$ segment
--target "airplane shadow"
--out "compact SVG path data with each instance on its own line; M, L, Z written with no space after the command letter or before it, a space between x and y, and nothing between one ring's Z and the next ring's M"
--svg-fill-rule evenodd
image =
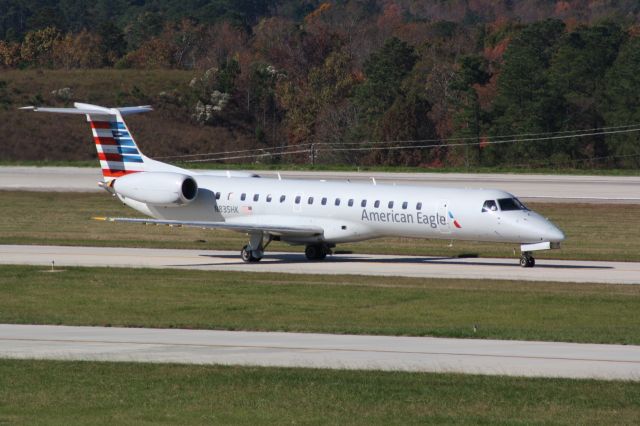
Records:
M306 264L310 262L321 264L352 263L391 264L409 264L416 265L423 264L468 265L482 267L500 266L509 267L520 267L517 259L505 259L498 262L488 260L484 261L479 257L470 262L469 257L462 258L456 257L430 257L426 258L404 257L367 258L345 255L328 256L325 260L313 261L308 261L302 253L278 253L276 254L267 254L262 262L241 264L238 255L219 255L203 254L199 256L220 259L228 259L228 262L223 262L181 265L168 265L178 267L201 267L218 265L222 266L254 265L258 268L260 264ZM535 268L554 269L567 269L598 270L615 269L611 266L599 265L585 265L559 264L552 260L543 260L536 264Z

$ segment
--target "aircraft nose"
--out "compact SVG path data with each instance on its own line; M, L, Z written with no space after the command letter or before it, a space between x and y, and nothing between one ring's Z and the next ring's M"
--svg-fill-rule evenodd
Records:
M561 229L550 223L547 230L545 231L546 236L545 240L547 240L551 242L560 242L565 240L565 235Z

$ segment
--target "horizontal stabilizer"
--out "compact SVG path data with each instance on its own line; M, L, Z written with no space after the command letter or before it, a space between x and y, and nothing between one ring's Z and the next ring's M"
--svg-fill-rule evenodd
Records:
M36 112L64 113L71 114L94 114L99 113L95 110L84 109L72 108L60 108L42 107L28 106L20 108L22 110L30 110ZM99 112L102 114L107 114L111 115L111 112Z
M316 236L321 235L325 232L321 227L315 226L266 225L235 223L212 221L189 221L167 220L162 220L138 218L121 218L99 217L92 218L98 220L114 222L149 224L175 226L196 227L201 228L224 229L242 232L264 232L276 235L299 236Z
M95 105L75 102L74 104L74 108L39 107L33 106L22 107L21 110L30 110L36 112L64 113L69 114L82 114L105 115L111 115L115 116L119 114L123 116L128 115L153 111L152 107L148 105L116 108L108 108Z

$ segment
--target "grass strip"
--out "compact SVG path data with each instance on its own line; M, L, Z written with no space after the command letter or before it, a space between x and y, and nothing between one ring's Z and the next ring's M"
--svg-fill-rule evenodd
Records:
M504 281L344 276L294 275L290 274L106 268L71 268L59 273L46 273L42 267L18 266L0 266L0 323L110 326L308 332L385 335L399 335L605 343L640 344L640 286L553 283L509 282Z
M94 216L141 216L106 194L52 193L0 191L0 244L37 244L175 248L222 249L239 250L248 241L245 235L228 231L162 227L133 224L119 224L90 220ZM570 204L531 204L532 208L551 219L565 231L567 238L561 250L536 253L539 258L551 257L562 259L640 261L640 227L637 219L640 215L640 205ZM488 257L514 257L514 248L519 254L519 246L511 244L466 242L456 241L450 245L448 240L431 240L404 238L385 238L338 246L337 250L361 253L411 255L433 255L455 257L465 255ZM268 248L272 251L301 251L301 248L275 242Z
M432 374L301 369L86 362L0 360L0 424L254 424L516 424L634 424L640 416L640 387L637 383L588 380L542 379L443 374Z

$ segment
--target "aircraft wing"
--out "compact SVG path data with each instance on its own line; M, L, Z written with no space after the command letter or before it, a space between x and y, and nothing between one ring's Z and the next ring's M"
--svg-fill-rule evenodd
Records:
M257 224L235 223L212 221L191 221L169 220L163 220L140 218L126 218L96 217L93 219L98 220L115 222L149 224L190 227L220 229L225 229L234 231L250 233L255 232L263 232L279 236L284 235L301 237L322 235L324 231L322 227L307 225L289 225L267 224L263 225Z

